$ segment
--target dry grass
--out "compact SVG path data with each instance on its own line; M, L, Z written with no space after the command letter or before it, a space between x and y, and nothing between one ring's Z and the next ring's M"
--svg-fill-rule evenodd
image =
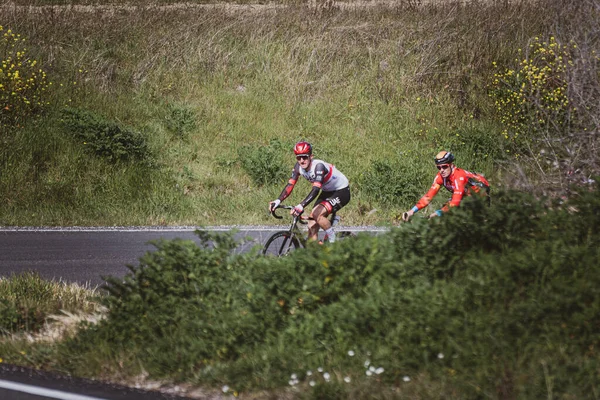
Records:
M432 172L425 163L442 147L454 147L463 167L483 172L497 184L521 182L518 173L507 179L497 171L516 162L511 156L496 156L504 151L497 138L501 130L486 92L494 70L492 63L508 67L514 63L518 48L524 48L532 37L552 35L558 26L570 36L581 37L591 51L598 47L590 33L598 31L593 20L580 18L595 0L574 3L541 1L421 2L283 2L263 4L136 3L103 5L85 4L58 7L39 1L34 8L20 3L5 3L3 14L29 40L32 52L51 68L49 72L67 81L77 81L84 95L64 89L60 102L70 95L77 105L145 131L159 153L159 164L165 166L164 178L141 197L157 196L151 200L130 204L136 188L115 182L101 193L108 193L104 200L80 195L95 192L98 181L119 175L95 166L88 171L69 160L77 157L66 149L63 163L54 162L55 154L47 154L48 175L54 180L68 180L58 193L78 193L82 200L68 208L82 210L77 220L87 224L128 224L125 220L135 214L135 224L157 223L170 224L272 223L261 206L279 194L281 187L254 187L236 162L241 145L265 146L273 137L288 145L300 138L311 140L352 180L354 201L346 210L349 224L384 224L397 210L381 213L370 212L387 208L359 189L361 176L379 160L394 164L399 157L410 157L408 174L418 177L417 185L425 190ZM198 126L182 144L165 130L166 104L181 104L196 116ZM578 80L573 81L574 94L590 107L589 126L597 126L595 66L582 62ZM596 169L594 128L586 132L575 132L581 145L571 153L579 155L560 165L583 164L586 176ZM8 203L20 212L19 206L35 195L21 185L24 178L6 183ZM565 171L547 171L548 177L532 175L531 160L520 159L516 163L535 186L539 182L552 185ZM458 143L455 136L465 130L484 133L472 143ZM99 209L115 203L114 209L102 212L108 219L100 220L86 210ZM404 209L420 195L407 193L396 205ZM46 217L49 224L68 223L71 212L59 218ZM43 174L36 176L42 193L47 183Z

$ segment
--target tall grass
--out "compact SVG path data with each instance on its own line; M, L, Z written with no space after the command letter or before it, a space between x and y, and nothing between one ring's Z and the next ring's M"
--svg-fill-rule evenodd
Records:
M54 83L53 109L40 124L31 124L3 136L2 165L8 173L1 175L2 196L10 206L0 210L0 222L11 225L112 224L165 224L270 223L264 204L279 194L286 178L258 185L244 167L243 147L260 148L277 140L287 150L300 138L314 142L317 156L333 163L350 178L354 199L344 211L347 224L385 224L400 211L410 207L427 188L435 173L430 158L444 147L456 153L459 166L487 174L495 187L515 182L503 166L517 165L529 177L530 165L514 159L487 91L497 65L511 66L519 48L525 48L531 37L576 31L580 19L593 28L593 13L585 13L585 8L555 6L553 2L438 2L420 7L409 1L363 8L355 4L310 8L297 1L279 7L200 7L196 5L164 8L146 4L114 10L105 7L3 8L3 13L13 29L28 38L30 53L44 65ZM155 157L151 169L138 162L115 162L85 153L84 144L69 136L60 122L61 109L68 105L142 134ZM285 153L275 170L291 170L294 159ZM289 201L301 200L309 189L302 182ZM588 91L588 105L598 96ZM591 52L597 44L590 38L587 42Z
M95 292L93 288L84 287L79 285L62 282L47 281L34 273L23 273L25 274L8 276L0 279L0 334L4 335L21 331L36 332L42 329L48 317L64 312L89 314L95 312L99 309L99 302L100 294Z

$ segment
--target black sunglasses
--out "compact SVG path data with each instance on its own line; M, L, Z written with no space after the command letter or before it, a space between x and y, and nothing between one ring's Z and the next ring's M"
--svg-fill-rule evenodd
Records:
M440 165L436 166L438 170L442 170L442 169L444 170L450 167L449 165Z
M300 160L306 160L310 157L307 155L299 155L295 157L297 158L295 159Z

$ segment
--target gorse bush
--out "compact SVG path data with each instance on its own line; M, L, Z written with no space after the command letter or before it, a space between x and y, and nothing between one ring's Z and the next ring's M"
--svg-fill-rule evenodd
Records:
M243 169L257 186L261 186L269 184L281 184L290 172L285 161L284 155L289 154L289 148L292 146L287 146L277 139L272 139L268 146L260 145L251 145L243 146L238 149L238 159Z
M381 236L360 235L329 246L311 245L282 259L259 257L254 253L238 254L232 236L199 231L200 244L180 240L155 242L156 251L146 254L125 279L109 279L107 302L109 317L64 345L81 356L116 342L125 344L118 351L128 350L125 359L133 360L156 377L172 376L202 384L223 385L236 390L319 384L364 385L382 393L407 390L403 385L411 381L438 382L442 393L455 393L454 398L479 399L483 391L500 400L508 392L519 398L542 398L548 396L548 378L555 382L552 395L579 398L599 389L597 348L600 344L600 267L596 261L600 255L600 197L597 192L584 192L567 204L543 203L526 194L497 193L492 207L477 198L467 198L461 206L434 220L417 219ZM314 393L312 398L337 398L327 389Z
M22 126L28 118L39 115L48 105L47 92L53 83L47 80L46 72L38 66L38 61L29 57L25 45L25 39L11 30L0 25L0 129L4 128Z
M111 162L126 161L139 161L147 163L151 162L152 158L151 152L145 136L141 133L113 121L108 120L90 111L73 108L67 108L63 110L63 126L75 137L79 140L88 152L103 158Z
M575 109L568 97L568 86L569 82L568 69L574 65L572 51L576 49L576 44L561 45L553 36L546 41L536 37L526 50L516 69L509 69L495 74L490 95L495 101L496 109L505 128L502 132L505 138L523 146L523 140L530 146L533 140L541 138L550 130L569 131L569 124L573 123ZM532 146L539 147L538 143Z
M489 93L495 104L496 114L503 127L503 136L519 162L527 171L554 186L564 188L573 185L590 184L590 176L598 173L596 152L590 150L597 139L598 121L590 115L597 113L600 94L600 83L598 71L599 58L596 45L587 41L587 34L571 26L572 32L561 32L561 39L554 35L533 38L526 48L518 50L517 65L505 69L495 64L498 72L494 74ZM590 6L590 2L584 2L583 10ZM593 14L598 12L589 10Z

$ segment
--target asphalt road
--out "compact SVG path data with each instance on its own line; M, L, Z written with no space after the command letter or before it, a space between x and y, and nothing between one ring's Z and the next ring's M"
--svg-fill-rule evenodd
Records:
M0 276L6 276L35 270L44 278L97 286L102 284L105 276L123 276L128 272L127 265L137 265L141 256L155 247L149 242L156 240L180 238L200 242L194 233L195 227L165 228L135 227L123 227L121 228L39 228L0 229ZM239 247L236 251L245 251L265 241L277 228L240 227L236 238L252 237L250 241ZM217 231L227 231L234 227L213 227L205 229Z
M148 391L117 385L111 385L91 380L75 378L63 375L10 365L0 364L0 400L35 400L50 399L73 400L183 400L185 397L153 391Z
M127 265L138 265L140 256L155 249L151 242L155 240L180 238L199 242L198 236L194 234L196 227L126 227L104 228L0 228L0 277L36 270L43 278L90 285L94 287L104 283L103 277L109 276L122 277L128 272ZM261 246L273 232L287 228L283 226L225 226L202 228L207 230L221 232L236 230L236 239L248 239L235 250L243 252L255 246ZM342 229L357 232L382 232L385 228L367 227L345 227Z
M193 227L163 228L144 227L122 227L118 228L5 228L0 230L0 277L31 271L37 272L46 279L76 283L93 287L102 285L106 276L122 277L128 272L127 265L137 265L142 254L155 249L150 242L155 240L180 238L200 242ZM183 398L158 392L145 391L39 371L0 363L0 400L34 400L51 399L74 400L162 400ZM278 227L236 227L236 238L253 238L235 251L245 251L265 241ZM235 227L213 227L205 229L216 231L228 231Z

